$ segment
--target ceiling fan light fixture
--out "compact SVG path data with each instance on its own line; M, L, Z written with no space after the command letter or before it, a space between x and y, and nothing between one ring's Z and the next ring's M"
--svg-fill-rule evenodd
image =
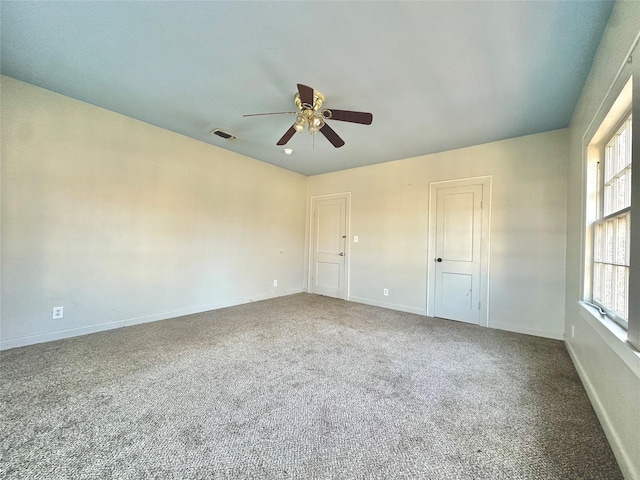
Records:
M315 113L310 116L308 121L309 125L308 130L311 135L316 134L325 124L322 114Z
M315 113L310 119L310 123L309 121L310 127L313 127L318 129L318 130L323 127L325 123L323 118L322 115Z
M307 124L307 119L301 114L297 115L297 116L295 121L293 127L297 132L302 132L305 128Z

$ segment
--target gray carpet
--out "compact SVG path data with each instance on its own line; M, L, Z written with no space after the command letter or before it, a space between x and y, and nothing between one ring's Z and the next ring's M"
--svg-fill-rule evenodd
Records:
M424 317L308 294L300 294L216 311L1 352L1 445L0 476L10 479L145 479L563 479L614 479L623 478L562 342Z

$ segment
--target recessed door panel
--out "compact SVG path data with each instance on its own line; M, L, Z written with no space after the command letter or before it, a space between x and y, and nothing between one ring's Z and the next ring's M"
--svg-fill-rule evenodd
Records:
M452 193L442 195L443 204L443 230L442 234L443 250L443 256L449 260L473 262L474 218L474 195L471 191L467 193Z
M344 213L342 204L331 204L327 205L319 205L317 209L317 227L317 241L318 245L317 250L319 253L334 254L340 254L343 242L341 236Z
M456 273L444 272L442 276L442 290L448 293L443 296L443 307L447 309L458 310L464 311L473 308L471 303L473 287L473 275Z
M339 290L341 282L341 269L339 264L335 263L317 262L316 265L316 285L323 288Z

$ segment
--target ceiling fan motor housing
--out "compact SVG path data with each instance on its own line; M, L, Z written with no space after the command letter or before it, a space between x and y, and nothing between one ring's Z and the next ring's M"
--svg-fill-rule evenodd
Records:
M294 101L299 110L303 111L306 110L311 110L313 113L319 110L324 102L325 98L320 92L314 90L313 95L313 105L303 103L300 97L300 92L296 93L294 97Z

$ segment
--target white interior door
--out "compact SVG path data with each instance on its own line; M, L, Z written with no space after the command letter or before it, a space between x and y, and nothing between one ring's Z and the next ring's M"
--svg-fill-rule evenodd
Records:
M435 293L434 312L437 317L478 324L480 320L481 252L483 184L443 187L437 189L436 201L435 258Z
M347 214L348 198L346 194L329 198L313 198L312 203L310 269L310 292L338 298L346 299L346 278Z

